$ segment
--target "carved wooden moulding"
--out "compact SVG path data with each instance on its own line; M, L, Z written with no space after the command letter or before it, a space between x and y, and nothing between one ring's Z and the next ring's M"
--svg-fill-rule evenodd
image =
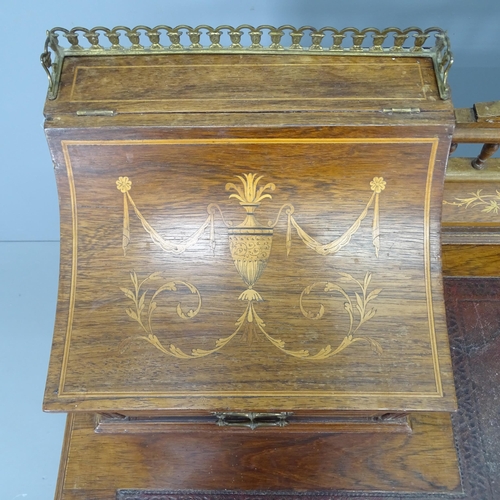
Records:
M318 432L322 424L341 431L381 433L417 440L429 462L413 464L429 490L452 491L458 484L448 417L442 416L442 457L424 437L425 424L417 419L418 438L412 438L410 412L451 412L456 406L444 314L439 240L444 174L454 122L452 104L444 98L447 39L438 31L436 49L425 48L424 42L434 31L397 30L392 48L381 45L390 32L373 32L373 46L365 49L363 42L372 31L355 31L351 48L339 48L347 32L332 30L334 45L323 49L321 42L328 30L311 30L312 45L305 49L299 42L307 29L291 31L292 45L284 51L280 41L288 27L270 30L272 45L268 51L255 47L258 28L251 31L252 51L238 45L246 27L231 30L231 47L216 47L224 27L209 30L210 49L195 45L206 27L158 27L146 33L153 44L145 49L134 37L145 33L141 27L125 32L132 45L128 49L118 44L119 30L85 30L90 48L81 48L77 29L62 32L72 46L62 50L53 29L46 44L58 54L45 111L47 136L54 160L61 207L61 270L57 318L44 406L47 410L100 413L96 430L101 433L163 433L238 428L271 436L282 431ZM431 480L434 452L449 464L440 478ZM165 47L155 37L165 29L172 45ZM415 471L410 471L396 489L409 488ZM97 36L103 32L112 45L108 48L100 46ZM189 38L194 45L184 49L177 35ZM415 35L415 45L404 47L408 36ZM249 489L244 481L236 488Z

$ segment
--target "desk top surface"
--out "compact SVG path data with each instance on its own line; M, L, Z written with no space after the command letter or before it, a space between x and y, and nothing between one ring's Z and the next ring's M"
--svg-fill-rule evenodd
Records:
M440 98L432 59L424 57L401 57L360 55L304 54L172 54L166 55L65 57L58 98L46 103L45 114L52 117L78 113L112 112L116 114L240 113L357 112L368 111L381 113L383 109L417 109L421 112L451 111L451 103Z

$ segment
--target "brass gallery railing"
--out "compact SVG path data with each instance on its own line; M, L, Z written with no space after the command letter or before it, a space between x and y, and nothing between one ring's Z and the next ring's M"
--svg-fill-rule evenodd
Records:
M360 30L352 27L339 30L332 27L315 28L311 26L295 27L288 25L277 27L263 25L256 27L245 25L234 27L225 24L214 28L205 24L194 27L183 25L174 27L159 25L153 28L141 25L133 28L118 26L111 29L103 27L86 28L76 27L69 30L57 27L48 31L41 62L49 78L48 99L56 99L63 59L67 56L108 55L168 54L181 52L198 53L209 52L292 53L296 54L302 51L316 55L341 55L386 56L394 54L400 57L430 57L433 61L441 98L448 99L450 95L447 79L453 60L448 37L443 29L432 27L425 30L415 27L404 29L392 27L381 30L371 27ZM65 46L60 44L61 35L67 42Z

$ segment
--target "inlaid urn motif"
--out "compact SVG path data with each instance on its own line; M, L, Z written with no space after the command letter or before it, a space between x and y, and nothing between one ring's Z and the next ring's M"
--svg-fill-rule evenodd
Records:
M228 229L230 250L235 266L243 281L249 288L240 295L240 300L262 300L261 296L252 288L263 273L269 258L272 246L273 229L265 226L255 218L255 211L259 206L261 201L266 198L272 198L271 194L263 192L269 190L273 191L275 187L274 183L269 183L257 189L258 184L262 177L250 172L237 177L241 180L242 186L238 186L232 183L226 184L226 190L234 190L237 191L229 196L238 200L246 212L246 216L243 222L236 227Z
M135 271L129 272L133 287L129 289L120 287L127 298L133 301L134 308L126 308L127 315L139 324L146 335L141 335L138 339L145 340L164 353L182 359L194 359L210 355L221 350L236 336L241 332L249 344L261 335L279 350L292 357L319 360L334 356L356 342L367 342L375 353L381 354L382 349L376 339L358 334L359 328L376 315L376 309L367 304L377 298L382 289L369 289L373 273L366 272L363 279L358 279L346 272L334 271L339 278L339 282L327 281L311 283L304 288L298 299L301 314L310 321L317 321L323 319L325 308L322 302L316 311L312 309L311 295L321 292L325 294L340 294L344 301L344 310L349 319L349 326L341 343L336 348L329 343L313 354L307 349L289 349L284 341L269 334L264 321L256 308L256 303L263 301L262 296L253 288L267 267L271 252L274 229L283 214L288 220L285 240L286 256L290 253L292 241L292 227L303 243L323 258L336 253L348 244L373 205L372 242L378 258L380 245L379 218L379 197L387 182L381 177L375 177L370 182L371 196L363 210L344 233L328 243L321 243L305 231L294 217L295 207L290 203L284 203L279 209L275 220L263 225L254 215L262 200L273 198L267 191L275 191L275 184L270 183L257 187L262 177L250 172L236 176L242 184L226 183L225 190L233 192L228 196L237 200L246 213L244 220L237 226L225 221L220 205L211 202L207 207L207 218L193 234L182 240L163 237L144 217L130 195L132 181L127 177L120 177L116 182L117 189L123 194L124 204L123 236L122 243L124 255L130 242L129 209L130 205L154 243L170 254L180 255L198 243L205 231L209 229L210 247L215 248L214 218L219 213L228 232L229 248L235 267L247 288L237 298L246 302L245 310L235 322L235 330L227 336L217 339L214 346L208 349L192 348L190 353L173 344L164 345L153 331L151 319L155 313L160 293L175 293L180 289L188 290L196 302L195 307L187 308L179 301L175 310L178 317L184 320L189 320L197 316L202 307L202 295L195 285L186 280L167 280L152 292L144 287L162 274L157 271L144 278L139 278ZM345 289L346 282L359 291Z

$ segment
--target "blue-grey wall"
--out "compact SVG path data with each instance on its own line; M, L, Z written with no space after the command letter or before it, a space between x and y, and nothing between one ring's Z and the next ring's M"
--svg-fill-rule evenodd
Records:
M43 46L46 29L53 27L137 25L176 24L228 24L237 25L241 23L278 25L287 23L298 26L308 24L319 27L324 25L365 27L371 25L378 27L439 26L448 30L455 56L455 64L450 74L455 106L469 106L475 101L500 99L500 13L500 0L377 0L239 0L178 0L174 1L134 0L109 1L105 0L87 0L78 2L29 0L18 2L3 0L0 17L3 29L0 71L2 132L0 149L2 176L2 195L0 199L0 241L27 240L57 240L59 236L57 198L50 160L42 131L42 108L47 86L45 74L39 65L38 58Z

